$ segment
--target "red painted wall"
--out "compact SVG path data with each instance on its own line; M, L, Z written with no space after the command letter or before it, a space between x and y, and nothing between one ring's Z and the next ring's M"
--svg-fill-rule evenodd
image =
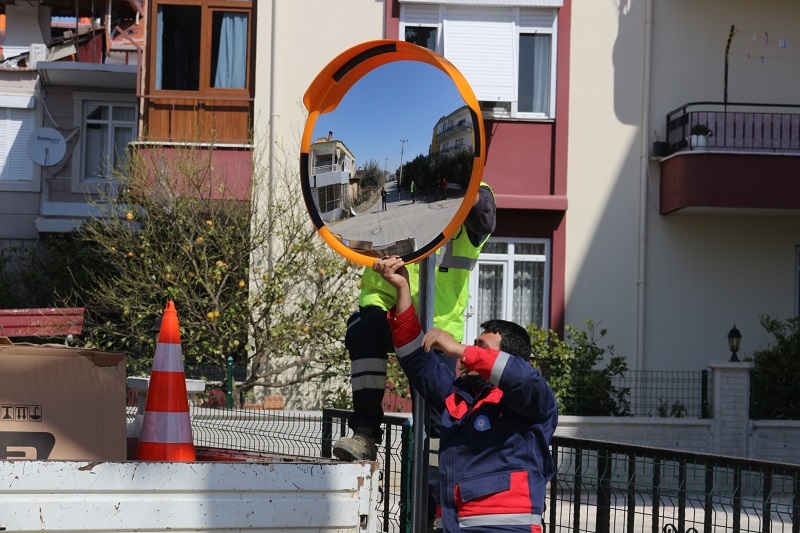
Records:
M508 195L530 196L551 195L554 189L553 176L553 123L510 122L490 121L486 120L485 125L487 144L484 180L491 185L496 194L501 196ZM498 207L508 207L501 200Z
M550 238L551 242L550 328L562 333L564 328L567 188L567 162L569 99L569 68L572 0L564 0L558 16L558 38L556 80L556 120L550 122L512 121L485 121L487 149L483 179L492 186L498 201L498 221L494 236ZM386 0L384 37L399 40L399 0Z
M199 162L196 164L213 167L213 174L214 184L211 189L210 198L217 199L251 201L252 175L252 151L243 149L228 149L221 147L215 147L208 162L203 159L207 157L208 152L202 148L196 148L190 153L174 147L165 147L139 146L147 162L156 161L163 156L170 163L181 157L188 157ZM181 183L173 184L179 194L187 189ZM223 190L218 187L221 183L226 184Z

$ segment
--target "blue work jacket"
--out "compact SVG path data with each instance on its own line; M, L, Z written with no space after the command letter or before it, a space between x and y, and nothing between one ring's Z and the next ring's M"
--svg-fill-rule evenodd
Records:
M447 532L472 531L540 532L547 483L556 471L550 451L550 442L557 425L557 403L554 394L541 375L528 361L503 352L475 346L467 347L462 358L463 363L490 382L474 394L464 387L464 381L458 377L432 353L423 352L422 333L415 311L411 308L398 316L389 311L389 320L399 361L411 384L432 407L442 412L440 432L439 471L439 489L442 528Z

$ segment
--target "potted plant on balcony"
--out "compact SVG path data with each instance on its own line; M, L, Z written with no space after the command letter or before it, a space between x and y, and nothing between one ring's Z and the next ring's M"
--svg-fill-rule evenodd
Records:
M660 136L658 130L654 130L654 134L655 140L652 144L652 157L666 157L669 152L669 143L665 141L660 141Z
M691 128L689 141L692 148L703 147L707 146L707 139L713 135L713 133L706 124L697 123Z

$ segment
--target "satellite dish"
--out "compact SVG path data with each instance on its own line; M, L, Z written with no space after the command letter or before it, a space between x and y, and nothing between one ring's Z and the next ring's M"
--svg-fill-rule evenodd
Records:
M62 134L55 129L43 127L33 131L28 140L27 147L29 157L35 163L41 166L50 166L55 165L62 161L66 153L66 142Z

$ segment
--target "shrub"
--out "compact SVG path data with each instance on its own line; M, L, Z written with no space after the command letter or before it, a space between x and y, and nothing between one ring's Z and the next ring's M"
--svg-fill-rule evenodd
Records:
M667 418L671 417L676 418L682 418L686 416L686 408L681 401L674 401L671 406L668 401L661 398L659 398L658 412L658 416L662 418Z
M606 335L606 329L600 329L598 337L594 325L591 321L587 321L587 331L582 331L569 324L565 329L565 340L560 339L557 333L551 330L528 325L533 351L533 364L540 370L557 397L561 414L572 415L611 416L630 416L629 388L614 386L613 377L622 376L628 368L624 357L613 355L613 346L601 347L596 343ZM597 366L605 361L605 367ZM610 356L606 362L606 355Z
M797 393L797 384L800 379L800 316L787 319L783 321L767 315L760 315L760 322L763 328L776 339L766 348L754 351L752 357L759 374L757 393L759 418L766 419L800 420L800 397Z
M85 266L93 262L91 249L75 237L75 232L62 234L44 234L39 242L18 244L0 248L0 295L0 308L37 308L82 306L83 302L74 289L75 285L85 282Z
M356 301L353 289L360 270L340 257L323 242L312 226L300 198L300 180L292 166L276 169L271 183L257 151L254 155L252 201L240 201L211 163L211 151L188 147L177 149L171 158L157 152L132 151L125 173L117 176L121 185L118 194L104 196L99 204L105 214L81 226L80 238L95 250L90 281L82 287L87 309L87 323L92 333L86 344L129 353L128 372L133 375L150 371L154 350L149 330L169 299L174 301L179 315L184 365L217 367L224 375L229 355L236 365L248 365L247 377L237 385L237 403L256 386L275 390L313 382L315 392L322 395L334 376L346 374L346 355L340 340L344 338L345 320ZM316 400L304 398L309 409Z

